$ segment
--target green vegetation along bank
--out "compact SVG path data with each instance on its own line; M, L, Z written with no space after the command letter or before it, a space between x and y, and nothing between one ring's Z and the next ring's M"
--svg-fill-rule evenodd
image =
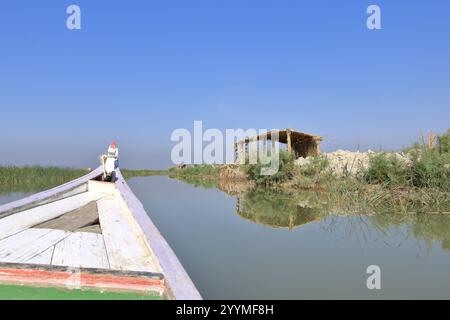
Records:
M90 169L67 168L53 167L29 166L22 167L12 166L4 166L0 168L0 194L7 194L17 192L22 192L26 193L37 192L49 189L65 183L82 176L88 173ZM168 173L166 170L134 170L122 169L121 171L125 179L140 176L163 175Z
M245 177L249 188L282 189L292 193L308 191L319 191L327 194L328 201L338 203L352 211L363 210L367 212L383 211L404 212L427 212L431 213L450 212L450 129L447 132L427 141L423 139L401 153L385 152L369 152L363 155L359 152L347 158L341 154L323 154L313 157L296 159L290 156L284 151L280 150L280 164L278 172L273 175L260 175L261 169L264 165L260 163L254 164L246 164L232 169L241 173L232 175L226 173L230 166L195 165L184 168L171 168L169 176L196 184L204 184L204 180L210 184L225 185L224 180L232 180L236 175L242 181L241 176Z

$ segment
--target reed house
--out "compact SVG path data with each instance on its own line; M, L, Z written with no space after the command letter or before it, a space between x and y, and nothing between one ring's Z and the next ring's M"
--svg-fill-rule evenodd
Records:
M252 137L248 137L235 143L235 159L238 159L238 152L244 152L248 155L248 146L259 141L264 141L268 140L277 139L279 143L287 144L287 150L288 154L294 153L296 158L318 155L320 152L320 142L322 141L322 137L290 129L286 129L284 130L274 130Z

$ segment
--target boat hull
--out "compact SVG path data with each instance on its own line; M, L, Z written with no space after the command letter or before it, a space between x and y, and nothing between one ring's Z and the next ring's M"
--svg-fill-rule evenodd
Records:
M132 292L162 296L171 299L201 299L201 296L187 273L174 253L124 179L118 168L116 172L116 180L112 182L101 182L102 168L99 167L86 175L55 188L41 192L20 200L0 206L0 284L27 285L25 286L68 288L117 292ZM87 214L98 214L98 225L85 227L78 225L82 219L76 217L77 211L98 210ZM25 241L31 248L14 247L19 241ZM40 246L27 238L28 234L44 244ZM89 217L91 222L96 218Z

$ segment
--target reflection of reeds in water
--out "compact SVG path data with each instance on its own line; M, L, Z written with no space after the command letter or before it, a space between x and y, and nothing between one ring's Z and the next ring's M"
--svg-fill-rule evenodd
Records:
M429 246L436 241L440 241L443 249L450 251L450 215L440 215L418 214L379 214L371 216L372 223L382 229L395 227L399 228L403 226L407 229L408 236L417 239L423 239Z
M438 241L444 250L450 251L450 215L434 215L415 213L408 214L402 213L379 213L368 214L363 212L357 213L351 213L344 211L338 206L331 204L329 198L322 192L305 192L295 195L281 190L267 190L259 188L240 194L237 198L236 213L247 220L275 228L286 228L290 230L314 222L320 223L320 228L328 232L354 238L361 244L375 238L389 246L400 246L402 241L411 238L425 241L429 248ZM395 239L401 243L388 243L388 234L395 234L396 230L401 233L401 237Z
M244 218L255 222L273 227L281 227L291 229L311 222L320 220L327 212L321 208L308 205L310 201L318 201L317 198L319 195L311 193L312 199L294 199L288 194L279 190L267 190L259 188L255 188L245 193L238 195L237 205L236 210L237 214Z
M219 180L217 184L217 188L222 191L230 195L237 195L244 194L253 188L253 184L246 181L238 180L234 181L228 180Z
M421 251L420 255L426 255L431 249L433 244L438 244L444 251L450 251L450 219L449 215L406 214L399 213L395 214L389 213L387 214L379 213L374 215L357 214L344 217L331 214L325 217L320 223L320 228L328 233L338 235L341 239L343 236L354 239L362 248L370 242L378 242L390 247L401 247L405 241L412 239L418 240L417 244L417 248ZM425 246L421 246L424 242Z
M351 214L358 213L376 213L383 212L395 213L399 212L406 213L447 213L450 206L449 192L440 189L420 188L387 187L382 184L368 184L351 177L337 179L333 177L327 176L320 180L303 177L288 184L272 186L258 187L259 190L264 190L265 197L271 197L267 195L274 190L282 191L292 197L298 198L308 193L320 192L329 211ZM216 188L230 195L241 195L255 188L256 182L238 178L232 180L229 175L225 174L227 178L223 178L224 174L220 168L208 166L194 166L185 169L170 171L170 176L191 184L208 188ZM226 171L236 172L236 168L229 167ZM207 174L212 170L212 174Z
M200 186L211 188L215 187L228 194L236 197L236 212L240 217L253 222L275 228L285 228L292 230L310 223L316 222L321 224L320 228L328 232L355 238L361 244L375 237L387 246L400 245L387 242L388 234L397 229L404 233L404 239L413 238L425 241L428 245L439 241L444 250L450 250L450 214L430 214L438 207L449 207L448 193L436 191L433 195L427 190L416 190L410 193L400 188L387 189L380 185L367 185L353 179L344 179L337 182L329 181L324 183L322 191L302 190L297 186L293 188L279 187L272 188L264 187L256 187L251 183L237 180L212 178L207 180L204 176L195 176L187 175L183 177L178 176L174 177L185 182ZM303 186L309 181L303 181ZM429 213L419 213L424 211Z
M211 188L217 188L218 184L218 179L214 177L202 177L187 175L177 175L169 174L170 178L179 180L192 185L196 187Z
M366 185L354 180L349 179L336 183L332 183L326 188L329 201L335 205L335 209L339 211L354 213L427 213L446 213L450 207L450 200L448 192L436 189L420 189L410 190L398 187L396 188L386 188L381 185Z

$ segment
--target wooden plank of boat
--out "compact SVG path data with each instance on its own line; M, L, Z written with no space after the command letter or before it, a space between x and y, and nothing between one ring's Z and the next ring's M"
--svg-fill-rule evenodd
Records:
M102 234L102 232L101 228L99 224L94 224L96 225L92 225L88 226L75 230L75 232L88 232Z
M28 260L27 261L28 264L35 264L50 265L53 253L55 246L52 246L43 252Z
M98 204L100 223L102 227L102 232L111 268L117 270L148 271L158 272L160 269L157 262L153 261L151 252L144 241L139 235L139 230L135 228L127 215L126 208L115 198L109 199L99 199Z
M9 236L27 229L33 226L49 220L53 219L87 204L92 201L98 199L98 194L96 193L86 192L81 194L33 208L7 216L1 219L0 220L0 239L3 239Z
M42 253L63 239L70 235L70 233L62 230L46 229L33 229L31 228L4 239L0 241L0 262L13 262L17 263L22 262L26 262L29 260Z
M0 207L0 236L6 261L23 262L18 264L0 263L0 282L43 285L48 286L64 286L71 279L74 268L80 275L81 287L87 286L104 290L136 290L147 291L151 289L176 299L202 299L188 275L170 247L151 220L141 204L126 183L118 168L116 183L107 183L91 180L98 179L102 171L100 167L85 176L58 187ZM103 236L110 269L74 267L52 265L50 259L55 253L57 243L73 234L62 230L53 229L51 234L66 233L62 239L51 241L30 241L30 235L46 230L31 227L55 218L85 205L94 200L98 200L100 226L86 226L97 231L96 236ZM74 256L69 259L64 258L64 264L83 265L83 262L74 263ZM22 233L17 239L25 236L20 243L10 240ZM127 264L126 257L132 257L132 265ZM137 272L131 270L150 270L154 272ZM57 250L69 252L69 250L62 250L60 244ZM68 247L67 242L63 246Z
M102 234L82 232L73 233L62 241L55 245L53 256L51 260L51 264L54 265L89 268L99 268L108 269L110 268Z
M98 222L99 219L96 201L92 201L87 204L81 207L69 212L62 215L56 218L42 223L34 226L34 228L54 229L58 229L68 231L72 231L92 225Z

